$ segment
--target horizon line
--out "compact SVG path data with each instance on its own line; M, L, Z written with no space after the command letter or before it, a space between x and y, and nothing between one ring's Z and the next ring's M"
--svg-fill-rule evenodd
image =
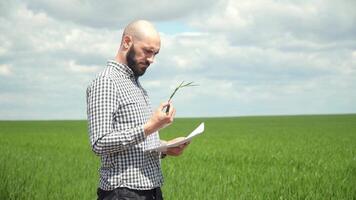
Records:
M241 115L221 116L198 116L188 117L190 116L184 117L175 117L175 119L190 119L209 118L230 118L249 117L277 117L300 116L326 116L331 115L329 116L336 115L356 115L356 113L310 113L308 114L270 114L250 115ZM87 119L0 119L0 122L9 121L87 121Z

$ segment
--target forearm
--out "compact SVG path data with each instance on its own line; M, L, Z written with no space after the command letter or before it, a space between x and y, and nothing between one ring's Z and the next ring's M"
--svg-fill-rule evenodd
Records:
M143 126L138 126L131 129L118 131L110 130L112 131L107 131L107 133L102 133L94 132L90 135L92 135L91 140L92 150L98 155L110 154L113 153L122 151L126 149L143 141L144 141L145 137Z

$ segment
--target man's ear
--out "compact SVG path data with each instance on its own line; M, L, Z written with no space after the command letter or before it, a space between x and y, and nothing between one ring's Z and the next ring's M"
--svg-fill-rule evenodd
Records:
M125 49L129 49L131 47L132 43L132 37L128 35L125 35L123 39L123 46Z

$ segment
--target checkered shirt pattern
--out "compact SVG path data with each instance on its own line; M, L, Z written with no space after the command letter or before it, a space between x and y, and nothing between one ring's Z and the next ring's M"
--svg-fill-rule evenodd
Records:
M132 70L126 65L110 60L105 69L91 84L87 90L87 105L88 125L90 141L93 150L96 154L101 156L100 179L99 187L104 190L112 190L118 187L125 187L140 190L149 190L157 187L161 187L163 180L160 163L160 154L156 152L146 152L145 149L159 146L160 140L157 132L145 137L143 126L148 120L152 113L151 107L147 93L142 87Z

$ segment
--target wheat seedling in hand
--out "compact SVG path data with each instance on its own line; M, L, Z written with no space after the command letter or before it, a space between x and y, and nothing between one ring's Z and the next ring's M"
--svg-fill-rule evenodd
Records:
M178 89L186 87L199 86L192 83L194 82L191 82L184 84L184 81L182 81L180 85L177 87L175 89L169 98L168 102L170 102L173 97L178 90ZM166 113L168 114L170 106L169 104L166 109Z

